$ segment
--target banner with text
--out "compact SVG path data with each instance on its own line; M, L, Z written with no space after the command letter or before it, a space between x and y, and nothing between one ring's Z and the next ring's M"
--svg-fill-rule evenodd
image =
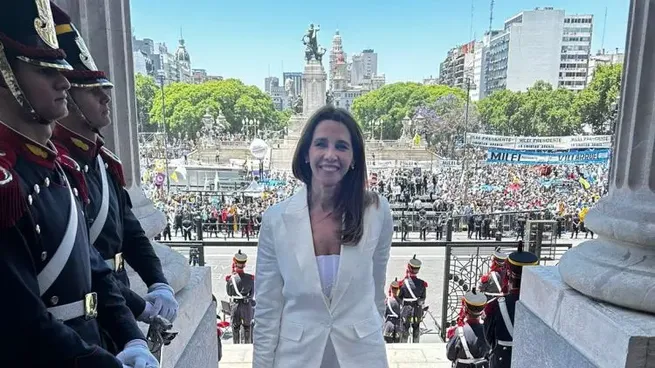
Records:
M518 150L488 149L487 154L487 163L494 163L533 164L573 164L596 163L601 163L608 162L610 155L610 149L602 149L583 151L561 152L556 153L552 152L542 152Z
M467 133L466 138L467 143L475 146L524 150L567 150L578 149L601 148L611 148L611 135L581 136L565 136L543 137L528 137L506 136L472 133Z

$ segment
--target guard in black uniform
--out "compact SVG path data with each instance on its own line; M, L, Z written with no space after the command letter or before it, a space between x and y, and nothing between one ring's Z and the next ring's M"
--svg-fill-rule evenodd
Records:
M244 327L244 343L252 343L252 332L251 330L255 303L253 299L254 289L254 275L245 272L245 268L248 256L240 251L233 256L232 274L226 276L226 290L231 299L231 321L233 333L233 340L235 344L241 343L240 334L241 325Z
M523 242L519 240L518 250L510 254L507 259L508 273L508 293L505 297L501 297L489 302L485 308L485 313L486 317L484 327L486 340L491 347L490 362L490 368L502 368L511 367L511 357L513 342L513 329L515 309L515 305L519 298L522 270L524 266L538 265L538 258L534 253L523 251Z
M387 343L399 343L402 332L402 325L400 316L402 309L402 300L398 297L400 285L397 278L390 284L388 295L385 302L386 306L385 313L384 338Z
M422 263L415 255L408 263L405 278L399 283L400 288L399 297L402 301L403 305L401 315L403 326L402 336L401 338L402 342L407 342L409 335L409 328L412 327L412 341L417 344L420 339L420 325L423 315L423 308L426 297L427 282L421 279L416 276L420 270Z
M465 317L462 325L456 327L454 335L448 342L446 347L447 351L447 358L452 361L454 368L485 368L489 366L487 359L485 357L489 351L489 346L485 340L484 329L480 318L487 300L484 294L478 293L475 288L464 296L463 301L465 312Z
M0 3L0 209L0 276L2 280L4 300L0 305L0 313L4 318L3 330L5 337L0 345L0 367L116 367L133 366L137 359L144 361L148 367L158 367L157 361L148 350L145 340L118 289L109 269L95 249L90 246L82 205L88 199L84 180L68 181L64 169L74 178L82 179L74 161L58 155L50 137L53 122L67 114L65 97L70 84L59 71L70 68L58 44L49 1L24 1ZM100 327L104 328L123 349L117 358L101 347Z
M148 323L158 314L172 322L176 318L178 307L174 294L163 273L161 264L142 228L132 211L130 199L126 190L121 161L105 147L99 131L111 123L109 113L110 91L113 85L102 71L98 71L94 61L77 30L66 13L53 4L52 9L59 42L74 70L64 72L72 87L68 95L69 116L59 120L54 132L53 141L60 152L72 158L81 168L87 185L90 202L86 207L90 239L114 274L127 305L138 320ZM130 282L123 264L125 260L134 268L148 287L148 294L143 298L130 289ZM106 347L111 351L119 350L110 340L106 338Z
M500 248L496 248L495 252L491 255L491 266L489 272L481 277L477 289L486 296L488 300L490 300L497 297L504 296L506 287L505 276L506 273L505 268L505 262L507 258L507 254L503 253Z

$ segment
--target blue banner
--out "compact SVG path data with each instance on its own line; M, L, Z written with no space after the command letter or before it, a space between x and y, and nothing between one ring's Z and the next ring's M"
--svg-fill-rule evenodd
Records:
M578 151L556 152L545 152L518 150L497 149L488 149L486 163L501 163L524 164L550 164L554 165L561 164L607 163L610 156L610 149L602 149Z

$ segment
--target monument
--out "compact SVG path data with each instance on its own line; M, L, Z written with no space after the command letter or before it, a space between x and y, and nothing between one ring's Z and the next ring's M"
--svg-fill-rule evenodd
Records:
M305 64L302 81L302 96L297 97L294 104L294 114L290 119L288 126L288 132L287 136L293 140L298 138L308 118L317 110L326 104L327 75L322 64L322 58L327 49L319 46L317 36L321 26L310 25L302 40L305 50ZM300 103L302 103L302 110L300 110Z
M655 2L651 0L631 0L627 37L627 49L623 75L620 119L616 131L609 191L588 214L584 221L599 237L585 242L565 253L557 267L532 267L524 269L520 300L516 307L512 367L585 368L589 367L612 368L654 368L655 364L655 182L655 124L652 119L655 114L655 65L651 62L655 57L655 50L651 41L655 36Z
M114 151L121 159L134 212L149 239L160 233L166 225L166 218L145 196L141 188L137 128L136 104L132 52L132 41L129 0L54 0L58 5L67 11L83 36L100 69L107 71L116 87L112 90L112 109L113 125L103 132L107 147ZM162 367L181 367L216 368L218 364L216 325L216 306L211 297L211 270L207 267L189 267L184 256L170 248L154 243L155 251L161 260L165 275L171 286L175 290L180 309L172 331L180 333L165 349ZM127 267L133 291L142 295L147 292L146 286L131 268ZM149 326L140 323L140 327L145 332Z

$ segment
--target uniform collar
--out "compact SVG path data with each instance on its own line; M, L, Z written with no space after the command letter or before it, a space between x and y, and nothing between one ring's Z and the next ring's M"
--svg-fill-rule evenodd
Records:
M105 142L99 136L96 142L94 142L88 139L57 122L53 133L53 137L57 142L65 147L70 152L73 157L82 161L87 164L97 157L100 149Z
M0 140L2 140L6 148L16 153L16 155L24 158L33 163L52 169L54 168L58 153L54 145L49 141L44 145L39 143L1 122L0 123Z

